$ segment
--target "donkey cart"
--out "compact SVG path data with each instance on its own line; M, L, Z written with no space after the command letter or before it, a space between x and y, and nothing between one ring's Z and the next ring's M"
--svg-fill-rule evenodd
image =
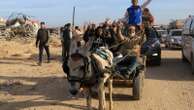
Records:
M117 58L116 59L114 62L113 72L114 74L114 78L117 79L127 82L131 82L132 84L132 89L133 99L136 100L140 100L142 96L143 87L144 83L145 71L146 71L145 67L146 57L144 56L142 56L137 59L139 59L138 63L137 61L133 61L130 56L121 56Z

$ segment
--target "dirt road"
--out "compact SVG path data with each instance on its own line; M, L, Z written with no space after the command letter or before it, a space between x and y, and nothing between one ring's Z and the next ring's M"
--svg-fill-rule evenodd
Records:
M60 55L60 48L55 49L51 46L52 53L56 53L53 57L53 61L49 64L44 63L42 67L36 66L36 57L37 59L35 48L27 51L24 44L20 49L25 50L23 54L27 57L20 57L21 53L0 57L0 110L81 110L86 109L85 103L85 99L83 97L79 98L71 98L68 92L66 79L64 78L64 74L61 68ZM170 51L165 49L162 53L162 65L159 67L149 67L146 74L145 86L144 87L142 100L138 101L133 101L131 97L131 89L123 87L114 87L114 110L194 110L194 75L191 74L191 70L190 65L181 61L181 52L176 50ZM93 104L94 107L97 108L97 101L98 100L94 99ZM29 55L30 52L34 52L34 53Z

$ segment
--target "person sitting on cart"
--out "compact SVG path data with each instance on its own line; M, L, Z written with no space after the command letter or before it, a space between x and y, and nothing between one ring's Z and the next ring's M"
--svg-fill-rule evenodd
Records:
M154 23L154 18L149 9L147 8L146 7L143 11L143 16L142 21L143 19L142 24L142 28L143 26L144 30L146 37L149 37L150 33L152 30Z
M153 26L154 24L154 17L148 8L144 8L143 13L142 19L142 23L144 28L149 28Z
M119 63L120 66L120 64L124 66L129 65L130 70L131 68L130 72L132 72L133 68L135 68L138 61L138 59L140 56L140 45L142 40L141 36L138 36L136 32L136 27L134 26L128 26L128 31L129 31L127 36L123 35L122 32L122 26L117 26L117 39L121 44L119 51L123 56L127 56L125 60Z
M94 51L100 47L107 47L107 44L105 38L103 34L103 27L99 26L98 26L95 31L95 36L92 42L92 45L90 51Z

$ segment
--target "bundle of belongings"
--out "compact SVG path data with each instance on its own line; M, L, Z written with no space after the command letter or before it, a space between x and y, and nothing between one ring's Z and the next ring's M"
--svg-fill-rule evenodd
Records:
M103 73L108 72L108 70L112 68L113 64L113 55L111 51L104 47L99 47L101 48L96 49L96 51L94 51L91 55L92 60L96 63L96 66L99 72L99 73Z

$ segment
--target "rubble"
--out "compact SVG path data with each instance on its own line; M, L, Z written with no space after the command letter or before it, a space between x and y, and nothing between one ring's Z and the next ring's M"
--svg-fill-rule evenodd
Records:
M22 13L12 13L10 17L6 20L1 20L0 27L0 38L4 38L8 40L18 37L23 38L31 38L35 36L37 32L40 27L39 21L37 20L31 19L33 18Z
M2 36L7 36L8 33L7 32L5 29L6 25L6 20L2 18L0 18L0 38L4 37Z
M60 28L56 27L57 28L52 27L54 28L48 28L49 33L50 31L51 36L58 36L60 33Z
M6 20L2 18L0 18L0 27L7 25L6 24Z

